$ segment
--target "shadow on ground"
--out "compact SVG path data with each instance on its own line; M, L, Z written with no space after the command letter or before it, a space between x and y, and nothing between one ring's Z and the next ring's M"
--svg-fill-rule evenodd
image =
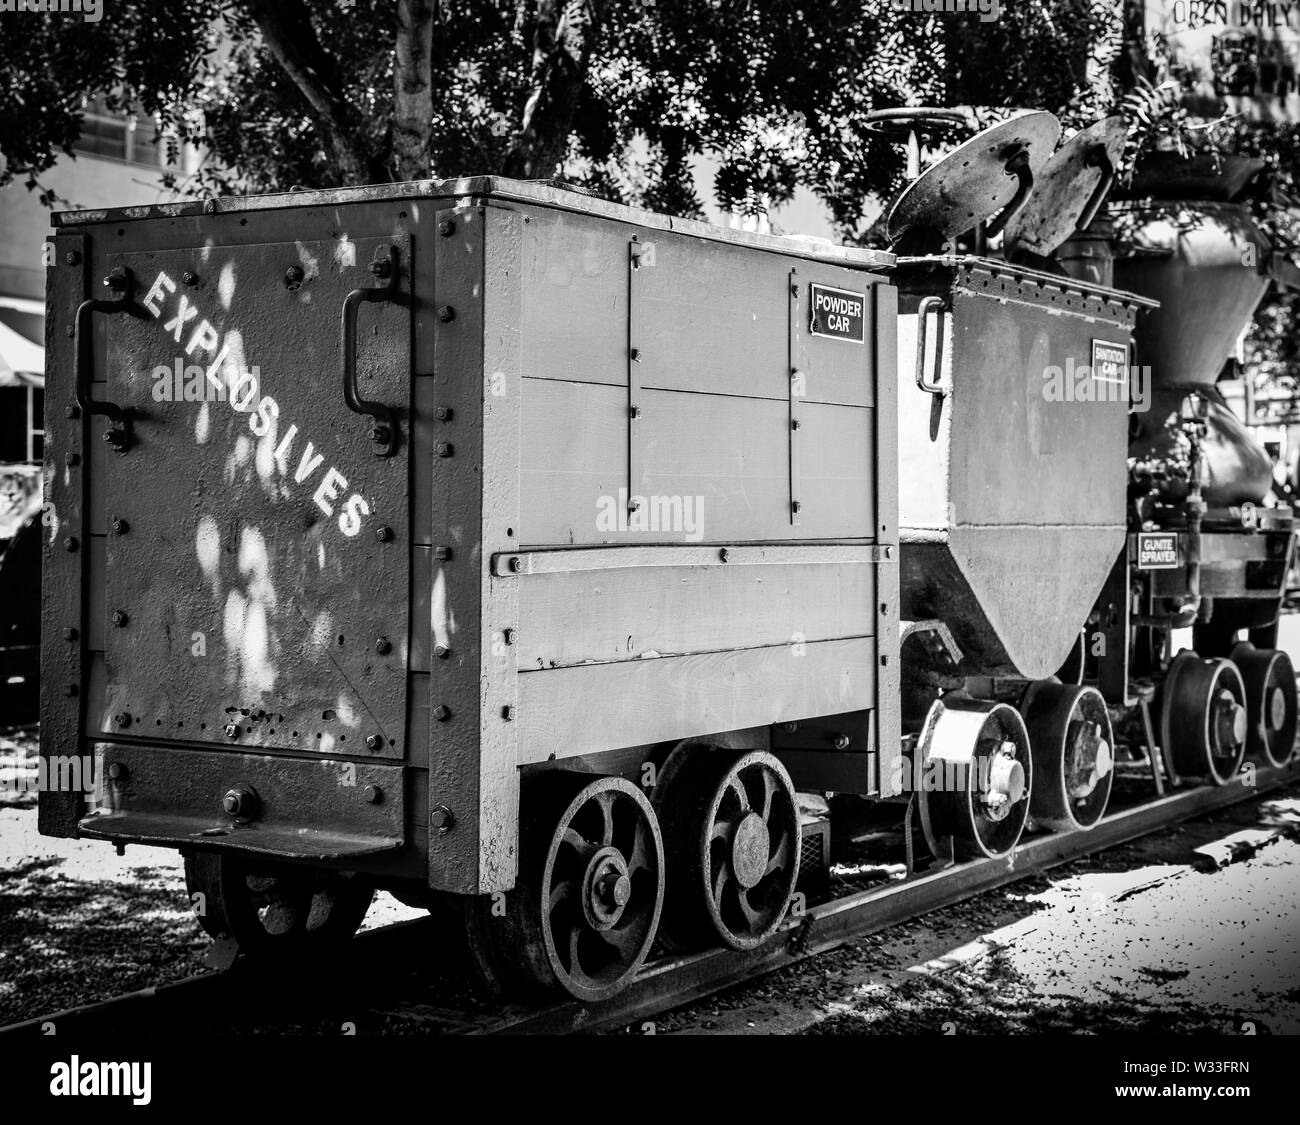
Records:
M0 1026L185 977L197 971L206 942L187 907L183 887L177 887L176 871L144 866L131 868L131 880L84 881L63 873L66 859L42 856L0 871Z

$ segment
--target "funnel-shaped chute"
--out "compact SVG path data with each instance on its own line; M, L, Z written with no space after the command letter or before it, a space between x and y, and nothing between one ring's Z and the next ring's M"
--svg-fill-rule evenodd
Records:
M1144 214L1134 237L1135 254L1115 261L1116 287L1159 301L1161 306L1147 314L1137 341L1136 363L1150 368L1152 384L1157 388L1174 384L1213 385L1270 284L1263 269L1268 257L1268 243L1243 206L1232 204L1172 204Z

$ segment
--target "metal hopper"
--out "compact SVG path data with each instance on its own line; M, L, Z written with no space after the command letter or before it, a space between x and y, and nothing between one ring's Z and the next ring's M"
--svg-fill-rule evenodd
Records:
M1268 288L1268 243L1243 206L1223 203L1169 204L1140 218L1135 238L1135 254L1115 262L1116 285L1159 301L1162 309L1145 320L1137 351L1137 364L1150 367L1154 386L1183 385L1212 386Z
M888 220L900 247L953 236L1000 213L975 240L1003 227L1044 269L977 256L935 255L901 257L898 264L900 368L899 406L901 587L904 618L944 620L961 648L960 670L967 673L1044 678L1060 668L1125 542L1125 463L1130 345L1137 311L1153 302L1053 272L1046 255L1099 205L1114 140L1107 126L1048 159L1060 127L1049 114L1028 114L985 130L930 169L900 199ZM1045 211L1032 209L1038 181L1070 197ZM953 200L986 202L953 217ZM1009 182L1014 171L1020 183L1013 199Z
M1127 358L1137 311L1151 303L1131 295L981 257L903 258L898 266L900 362L899 413L901 585L904 618L940 618L952 628L968 672L1042 678L1060 668L1125 540L1126 419L1129 402ZM905 374L915 356L915 377Z

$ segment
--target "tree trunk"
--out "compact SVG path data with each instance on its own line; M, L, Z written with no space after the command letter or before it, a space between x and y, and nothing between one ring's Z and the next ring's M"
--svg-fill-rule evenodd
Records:
M422 179L431 175L431 126L433 111L432 84L432 41L437 0L398 0L394 66L393 157L397 179L402 180Z

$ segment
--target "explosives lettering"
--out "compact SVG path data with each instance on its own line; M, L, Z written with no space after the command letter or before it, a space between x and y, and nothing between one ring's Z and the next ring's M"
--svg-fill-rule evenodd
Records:
M200 316L200 307L182 292L178 294L176 283L165 271L159 272L141 304L173 341L184 346L184 359L206 352L209 365L185 364L182 357L154 369L154 401L226 402L233 411L247 415L249 430L274 453L267 459L284 478L313 489L311 499L325 516L335 520L340 533L349 538L357 537L372 507L360 492L354 491L344 499L349 479L337 467L325 463L324 452L306 438L294 469L292 455L300 427L294 422L281 429L281 404L273 396L261 394L259 368L246 369L235 362L231 352L242 356L242 339L235 328L223 335L212 322ZM174 315L167 316L171 297L178 298ZM313 480L320 468L325 472Z

